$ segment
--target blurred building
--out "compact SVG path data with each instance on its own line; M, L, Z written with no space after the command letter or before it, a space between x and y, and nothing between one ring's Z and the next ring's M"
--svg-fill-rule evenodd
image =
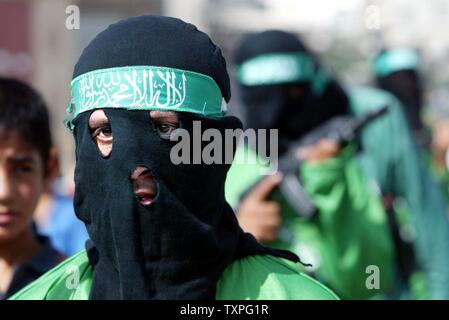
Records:
M133 0L129 1L113 0L33 0L0 0L0 75L18 78L31 84L42 93L50 108L54 140L59 150L61 161L61 170L68 186L73 182L74 148L73 138L68 130L63 126L63 120L66 116L66 108L70 101L70 85L74 64L85 46L92 40L95 35L112 23L128 16L147 14L161 14L161 1ZM79 8L80 29L68 29L66 23L71 17L71 11L66 9L74 5Z
M422 73L426 81L427 93L427 103L429 106L427 112L434 115L431 117L447 116L449 112L449 65L449 34L447 31L449 11L449 1L445 0L432 0L428 1L414 0L368 0L365 2L373 4L378 7L381 14L381 28L379 33L381 37L383 45L392 47L397 46L411 46L419 49L423 57Z
M147 14L161 14L178 17L193 23L211 35L213 39L223 50L232 73L232 50L243 33L275 28L288 30L300 34L314 50L320 54L327 65L333 69L348 83L368 83L372 77L369 61L382 46L412 45L420 49L426 61L424 71L429 84L430 94L436 97L438 107L449 109L444 98L449 84L449 34L445 29L449 12L449 1L445 0L267 0L43 0L0 0L0 75L9 75L29 82L43 93L51 109L54 136L62 158L62 170L68 181L72 179L74 161L73 138L62 123L69 100L70 82L74 64L82 50L97 33L116 21L128 16ZM80 14L80 29L68 29L66 23L71 15L66 10L72 5L76 5ZM231 106L239 99L233 99Z
M287 30L298 34L318 53L326 64L348 84L368 84L372 82L372 60L382 47L412 46L419 49L423 57L422 71L426 82L430 106L449 112L449 103L442 97L446 97L449 86L449 34L446 30L449 7L449 1L444 0L315 0L197 0L188 2L181 0L165 0L169 5L163 13L182 17L189 21L197 22L203 29L210 33L215 41L220 44L229 61L232 65L231 52L242 33L258 31L275 28Z

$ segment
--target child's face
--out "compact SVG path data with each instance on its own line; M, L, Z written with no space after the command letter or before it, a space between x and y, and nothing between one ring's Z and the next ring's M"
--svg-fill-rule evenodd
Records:
M42 158L37 150L31 147L18 133L13 131L4 135L0 136L0 243L9 241L18 236L30 226L35 208L46 183L45 168Z

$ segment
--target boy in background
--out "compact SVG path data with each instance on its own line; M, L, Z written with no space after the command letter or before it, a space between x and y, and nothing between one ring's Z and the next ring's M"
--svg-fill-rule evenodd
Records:
M33 223L33 215L40 197L50 181L50 150L52 144L47 110L44 101L34 90L27 85L15 80L0 77L0 299L6 299L14 293L43 274L65 258L53 248L48 238L40 236L36 233Z

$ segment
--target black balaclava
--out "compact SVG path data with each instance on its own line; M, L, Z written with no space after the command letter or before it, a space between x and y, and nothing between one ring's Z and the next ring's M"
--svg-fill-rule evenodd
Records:
M420 131L423 127L421 118L422 100L422 88L419 76L416 70L410 70L402 70L396 71L383 77L378 77L377 81L380 88L391 93L399 99L402 104L410 127L412 131Z
M348 99L342 88L332 79L328 78L320 92L315 91L313 81L302 81L283 83L256 85L244 85L239 81L245 125L247 128L262 129L279 129L279 153L281 154L286 151L288 143L300 137L305 133L318 126L327 120L337 115L348 113ZM315 73L324 71L319 65L316 58L294 34L276 30L270 30L264 32L247 35L240 42L235 52L234 61L237 67L249 60L263 55L281 53L303 53L309 55L313 60ZM295 92L302 92L296 95Z
M383 49L376 59L376 82L380 88L393 94L402 104L407 121L410 128L418 145L423 146L428 144L430 138L425 131L421 116L423 97L423 89L421 79L418 70L418 53L410 49L399 50L395 49L388 50ZM381 59L390 54L399 52L399 51L407 53L411 55L417 59L415 63L405 64L399 59L393 60L380 68L378 64Z
M245 256L257 254L269 254L297 261L297 257L289 252L270 249L262 246L250 235L243 232L238 225L235 216L224 197L224 183L229 164L186 164L174 165L170 159L171 141L162 139L157 133L149 117L149 111L106 108L105 112L110 122L113 138L112 153L107 157L102 157L92 138L88 123L91 111L81 112L73 121L76 142L75 199L75 210L77 215L86 225L93 244L88 251L90 262L94 267L90 299L214 299L217 282L225 268L232 262ZM213 44L207 35L199 31L192 25L175 18L151 16L143 16L124 20L110 26L93 40L84 51L75 67L74 78L90 71L113 67L148 65L170 67L197 72L210 76L217 84L227 102L230 97L229 81L225 62L218 47ZM137 166L145 166L150 169L157 183L158 193L154 201L148 206L141 205L134 194L130 176ZM202 131L209 128L224 129L241 127L240 121L233 117L213 118L178 112L180 126L191 132L193 120L201 121Z

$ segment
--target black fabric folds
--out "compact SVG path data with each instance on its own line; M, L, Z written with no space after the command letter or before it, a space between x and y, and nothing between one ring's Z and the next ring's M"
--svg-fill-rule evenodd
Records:
M378 77L377 81L380 88L389 92L396 96L400 101L402 105L410 127L413 132L422 130L424 126L421 119L422 99L423 101L422 92L422 84L417 71L408 69L410 70L400 70L387 75L383 77Z
M97 35L93 41L85 48L74 69L73 78L93 70L126 66L141 65L164 66L197 72L212 77L218 85L225 100L229 101L231 95L229 78L226 68L226 62L222 55L220 48L214 44L206 34L200 31L193 25L174 18L158 16L140 16L126 19L111 25L105 30Z

